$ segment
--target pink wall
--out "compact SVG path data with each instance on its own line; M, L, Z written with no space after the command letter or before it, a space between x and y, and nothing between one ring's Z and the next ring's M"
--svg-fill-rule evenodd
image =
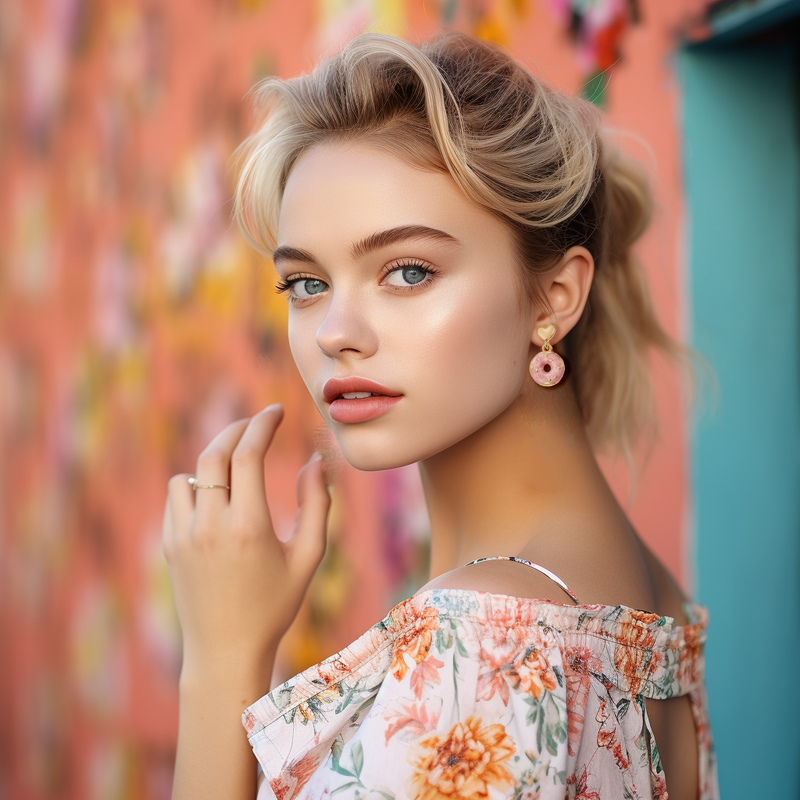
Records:
M244 93L266 72L292 76L352 34L368 27L417 38L446 24L501 42L539 74L570 92L607 67L609 124L635 133L620 144L649 163L660 210L640 249L664 325L685 339L684 227L675 78L671 58L678 30L687 28L704 2L640 2L640 23L632 22L624 0L599 0L577 43L567 34L567 0L474 2L253 0L143 2L7 0L0 7L1 192L0 197L0 372L3 378L0 519L0 653L0 795L17 798L156 798L169 796L175 729L179 643L159 538L166 483L173 472L191 472L200 449L226 423L278 399L289 411L268 463L270 498L279 532L288 532L293 515L294 475L324 433L286 350L284 301L273 294L271 269L248 252L229 225L227 157L248 128ZM329 554L281 654L279 673L285 677L345 645L425 579L425 520L414 469L362 475L342 464L336 487ZM679 384L665 365L655 364L662 434L629 512L636 527L678 577L688 582L686 428ZM622 470L604 463L621 498L628 491Z

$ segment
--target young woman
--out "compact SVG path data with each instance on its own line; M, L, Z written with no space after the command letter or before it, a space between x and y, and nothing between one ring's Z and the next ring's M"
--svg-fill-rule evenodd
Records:
M547 87L494 46L454 33L417 47L380 35L362 35L309 75L289 80L269 79L259 88L266 119L244 146L235 215L249 241L272 256L290 305L289 340L299 371L350 465L374 471L418 462L432 527L431 581L348 648L268 692L274 654L324 553L329 499L317 454L299 473L296 535L285 545L274 536L265 494L263 461L284 410L274 405L223 430L199 456L195 476L177 475L170 481L163 534L184 640L175 798L323 797L434 800L469 798L661 798L709 800L718 794L703 675L707 610L691 602L634 531L599 469L594 453L607 445L628 454L653 408L642 358L651 346L681 358L686 353L661 330L630 248L648 223L651 200L642 173L603 139L599 112L590 104Z

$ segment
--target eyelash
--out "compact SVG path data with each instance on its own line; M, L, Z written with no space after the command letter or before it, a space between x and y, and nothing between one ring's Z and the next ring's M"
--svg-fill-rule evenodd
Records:
M434 278L438 273L437 269L417 259L401 259L401 260L393 262L382 271L380 278L382 280L391 273L405 269L416 268L425 272L429 277L419 284L404 286L393 286L394 289L402 292L418 290L418 287L426 286L433 282ZM294 284L303 280L320 280L314 276L302 274L292 278L278 281L275 286L276 292L280 294L289 292ZM307 298L298 298L289 294L287 299L292 303L302 302Z

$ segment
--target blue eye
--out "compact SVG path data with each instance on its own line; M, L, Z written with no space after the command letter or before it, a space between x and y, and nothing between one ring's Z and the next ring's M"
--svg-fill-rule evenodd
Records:
M280 281L276 286L276 291L280 293L289 292L289 301L294 302L310 298L323 292L328 288L328 284L318 279L306 278L298 278L285 281Z
M404 268L402 271L403 278L410 284L415 284L424 280L426 273L422 270L418 268Z
M420 266L408 266L406 267L399 267L392 270L387 275L386 282L390 285L402 287L406 287L416 285L424 282L432 273L432 271Z
M323 281L316 279L306 279L297 282L294 286L296 292L300 286L309 296L323 292L327 286ZM302 296L300 293L298 296Z

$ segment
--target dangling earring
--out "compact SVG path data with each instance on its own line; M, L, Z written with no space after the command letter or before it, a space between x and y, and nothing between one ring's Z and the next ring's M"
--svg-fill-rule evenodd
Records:
M556 330L555 325L551 324L537 329L537 333L544 341L541 351L531 360L529 368L531 376L536 383L543 386L553 386L561 380L565 372L565 365L561 356L554 351L549 341L554 335Z

